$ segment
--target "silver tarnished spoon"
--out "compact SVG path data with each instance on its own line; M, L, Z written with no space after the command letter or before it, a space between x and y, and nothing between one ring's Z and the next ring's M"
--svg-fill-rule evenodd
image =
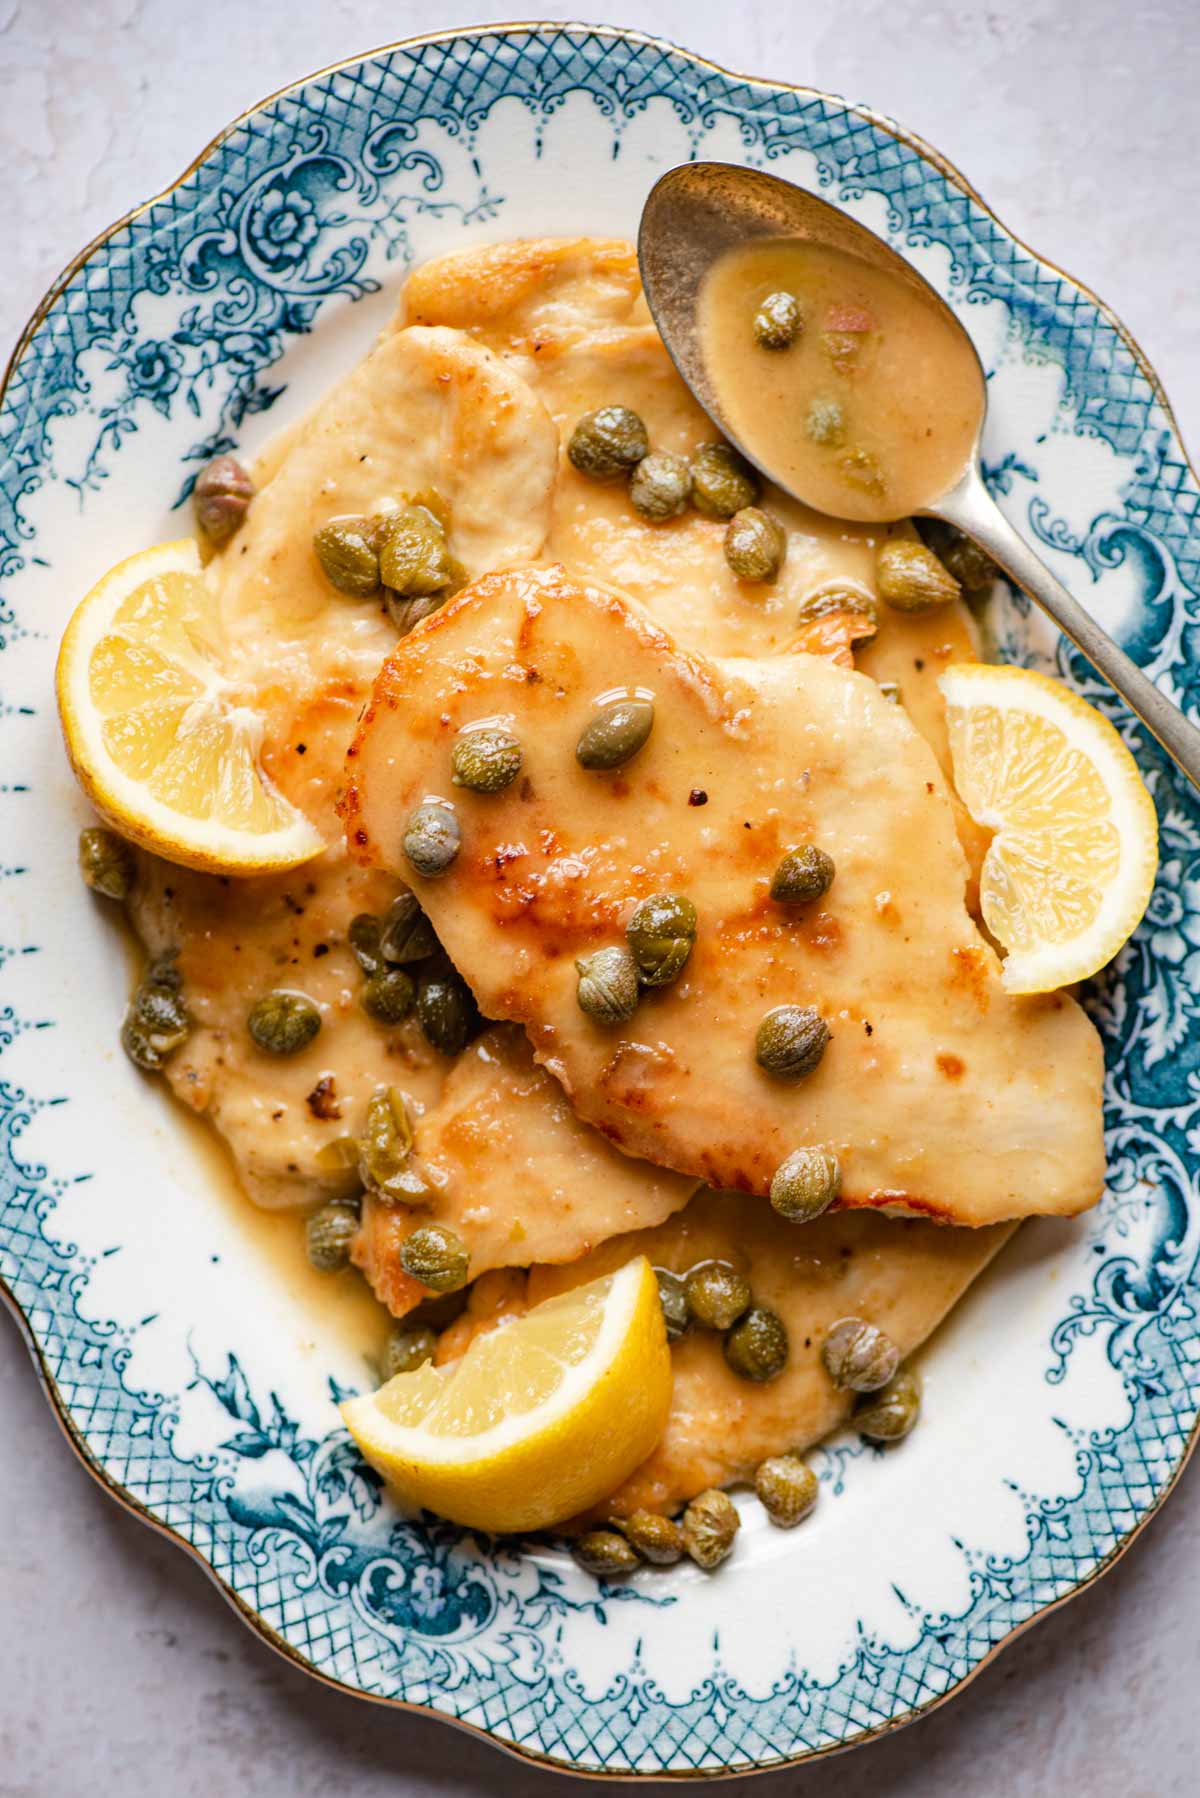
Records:
M643 286L654 320L676 367L704 410L763 475L804 504L812 501L772 463L769 442L731 429L705 361L698 298L707 273L724 253L757 238L798 239L849 255L902 281L935 307L950 341L966 343L978 364L977 354L957 316L909 263L873 232L811 192L763 171L717 163L684 164L667 172L652 189L642 213L638 247ZM987 388L980 368L979 430L964 466L944 491L927 494L914 512L949 523L966 533L1025 590L1096 667L1196 787L1200 787L1200 733L1066 590L1004 516L984 486L979 457ZM863 522L895 522L884 495L873 503L857 493L854 517Z

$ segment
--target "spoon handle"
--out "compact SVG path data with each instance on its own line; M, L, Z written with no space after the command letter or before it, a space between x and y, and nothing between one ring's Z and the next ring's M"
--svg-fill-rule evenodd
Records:
M1055 577L1001 511L985 487L977 467L972 466L961 482L938 504L935 515L963 530L1029 595L1084 654L1143 723L1194 786L1200 789L1200 732L1148 678Z

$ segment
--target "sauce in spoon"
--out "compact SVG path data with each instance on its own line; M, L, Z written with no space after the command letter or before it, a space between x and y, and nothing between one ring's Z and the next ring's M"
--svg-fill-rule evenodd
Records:
M795 238L759 237L740 243L717 258L704 278L697 316L704 360L718 405L733 431L781 481L822 511L847 519L901 518L930 504L951 489L971 460L986 401L981 371L970 342L924 296L919 286L835 248ZM799 306L800 328L786 348L765 348L755 331L756 317L769 295L792 295Z

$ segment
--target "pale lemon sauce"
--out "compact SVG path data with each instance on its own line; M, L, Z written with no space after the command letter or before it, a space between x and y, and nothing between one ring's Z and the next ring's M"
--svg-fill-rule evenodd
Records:
M705 362L720 407L734 435L784 483L824 513L851 519L901 518L930 504L952 487L970 459L984 409L984 382L970 343L920 294L901 279L835 249L790 239L766 239L735 248L714 263L700 294L700 328ZM791 293L800 304L803 324L794 342L785 349L764 349L755 336L754 319L766 296L779 292Z

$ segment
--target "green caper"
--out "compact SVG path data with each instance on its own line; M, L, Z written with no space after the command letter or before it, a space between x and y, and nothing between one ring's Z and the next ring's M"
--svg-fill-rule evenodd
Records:
M899 684L893 681L880 681L878 685L881 696L891 704L902 704L902 690Z
M768 1308L754 1303L726 1335L723 1344L726 1362L740 1376L757 1383L764 1383L778 1376L787 1364L789 1349L788 1335L782 1320Z
M580 766L589 771L607 771L623 766L633 758L647 741L654 724L654 702L643 694L613 699L600 706L580 735L576 749L576 756Z
M894 609L904 612L919 612L929 610L958 598L961 592L959 584L934 553L919 542L893 537L879 546L876 558L877 587L881 598Z
M788 905L808 904L823 897L833 883L836 865L827 853L814 844L802 843L788 850L779 863L772 879L769 897L777 903Z
M719 1331L728 1330L751 1304L752 1296L749 1284L728 1262L716 1260L693 1267L685 1278L685 1294L689 1315L702 1327Z
M900 1352L883 1330L858 1317L847 1317L836 1322L826 1336L821 1352L825 1369L837 1388L859 1392L873 1392L887 1385L898 1369Z
M727 1494L719 1489L709 1489L692 1500L685 1510L682 1526L682 1537L685 1550L692 1560L704 1570L711 1571L725 1559L732 1550L740 1522L736 1508Z
M453 783L480 794L492 794L507 788L516 778L522 768L523 752L519 741L509 730L491 726L468 729L460 733L453 747L451 761Z
M277 988L255 1003L248 1016L247 1028L256 1045L268 1053L285 1056L297 1053L307 1047L318 1034L322 1025L321 1013L311 999L301 993Z
M212 460L201 470L193 489L193 503L197 524L213 546L219 547L228 542L244 522L255 491L254 484L245 468L231 455L222 455Z
M692 478L690 465L684 457L662 451L653 451L638 463L630 476L629 493L634 509L644 518L657 522L671 519L684 511L691 496Z
M755 504L760 490L758 477L750 465L726 442L704 444L692 457L692 504L702 515L718 519L730 519L740 510Z
M407 1236L401 1246L400 1259L404 1271L434 1292L454 1292L465 1286L468 1280L469 1258L467 1248L456 1233L442 1224L421 1225Z
M815 1008L786 1005L775 1008L764 1017L756 1035L756 1058L760 1067L780 1080L795 1084L813 1073L823 1057L830 1038L829 1028Z
M378 972L382 964L381 943L381 924L379 918L369 913L360 913L353 917L347 930L347 940L363 973L370 976Z
M479 1020L478 1011L472 995L460 978L437 976L422 981L417 990L417 1015L422 1029L431 1046L447 1057L458 1055L476 1031Z
M430 1196L428 1183L412 1154L413 1134L403 1094L395 1087L379 1088L368 1101L364 1130L355 1145L358 1174L365 1187L388 1198L414 1205L426 1204Z
M668 1341L674 1341L684 1334L691 1322L683 1279L670 1270L656 1266L654 1270Z
M306 1244L308 1260L315 1269L324 1272L334 1272L349 1265L351 1248L359 1225L358 1214L351 1206L329 1202L311 1215L306 1222Z
M975 601L987 595L997 579L1002 578L998 567L974 541L952 527L936 520L921 520L919 528L928 546L957 581L968 598Z
M380 584L379 558L375 544L375 529L370 520L349 517L331 521L316 531L313 540L313 547L326 577L337 590L351 597L368 598L378 591Z
M627 939L637 965L640 984L646 987L658 987L672 983L682 971L691 953L697 930L697 912L691 900L681 895L659 894L644 900L635 911L626 928Z
M437 593L426 595L398 595L389 590L385 591L384 600L385 610L400 636L405 636L426 618L440 609L450 595L450 588Z
M167 1058L183 1045L190 1032L190 1020L182 997L178 971L168 964L154 964L133 996L122 1025L121 1042L126 1053L135 1064L147 1071L158 1071Z
M597 1529L588 1532L577 1539L572 1550L575 1559L586 1570L602 1580L632 1573L640 1564L639 1555L623 1535L612 1529Z
M458 855L461 845L461 829L456 811L450 806L441 802L427 801L416 807L410 816L401 842L404 854L413 868L427 878L437 878L447 871Z
M381 920L379 945L383 960L392 965L405 965L428 958L439 946L431 923L422 910L415 895L406 891L392 901Z
M127 897L133 886L136 875L136 862L130 845L112 831L98 827L88 827L80 831L78 846L78 863L83 880L90 889L106 897L120 901Z
M386 1383L398 1374L407 1373L432 1360L437 1347L437 1336L431 1328L418 1326L397 1328L390 1333L380 1359L380 1383Z
M820 447L835 448L841 447L845 438L845 414L839 401L829 397L816 397L811 403L805 419L805 433L809 440Z
M839 455L837 466L845 482L856 490L878 497L886 491L886 481L875 455L857 445Z
M683 1534L679 1524L666 1516L639 1508L624 1522L623 1533L642 1559L654 1565L666 1566L675 1564L682 1558L684 1551Z
M577 1003L585 1014L604 1024L617 1024L627 1021L635 1011L639 997L638 967L631 950L625 945L609 945L575 961L578 972Z
M862 588L848 583L829 582L815 589L802 600L798 608L798 622L803 625L813 623L829 616L855 614L870 628L865 632L860 627L856 634L860 642L876 634L878 629L878 608L873 597Z
M836 1156L821 1148L801 1148L792 1152L777 1168L770 1185L770 1202L778 1213L792 1222L803 1223L811 1221L825 1212L838 1196L841 1183L840 1165Z
M379 970L366 981L361 991L360 1001L364 1010L375 1021L388 1026L399 1025L411 1013L415 999L415 986L411 976L401 967L388 967Z
M759 507L751 506L740 510L729 520L724 539L724 555L729 568L740 579L755 583L771 581L777 576L785 558L787 543L786 534L777 520Z
M818 1501L819 1483L813 1471L797 1454L786 1454L766 1458L755 1472L755 1490L772 1523L781 1528L794 1528L811 1513Z
M649 453L649 440L645 425L637 413L624 406L605 406L584 416L574 427L567 449L568 459L580 473L597 480L610 480L636 466Z
M864 344L863 334L857 332L833 330L821 332L819 340L821 347L837 374L844 376L850 375L859 365Z
M800 337L803 327L803 310L795 295L785 290L779 290L766 295L755 314L753 326L755 340L760 347L772 351L788 349Z
M378 532L380 580L389 591L404 597L427 597L441 593L451 584L452 572L444 530L439 520L424 506L410 505L388 516Z
M321 1174L332 1176L341 1176L358 1167L358 1141L351 1135L341 1135L325 1142L314 1154L314 1164Z
M149 964L142 982L144 987L162 987L178 993L182 992L182 976L177 964L178 948L170 948L158 956Z
M861 1435L874 1442L885 1443L900 1440L910 1432L919 1418L921 1402L921 1389L916 1374L902 1368L884 1388L871 1396L853 1415L853 1426Z

